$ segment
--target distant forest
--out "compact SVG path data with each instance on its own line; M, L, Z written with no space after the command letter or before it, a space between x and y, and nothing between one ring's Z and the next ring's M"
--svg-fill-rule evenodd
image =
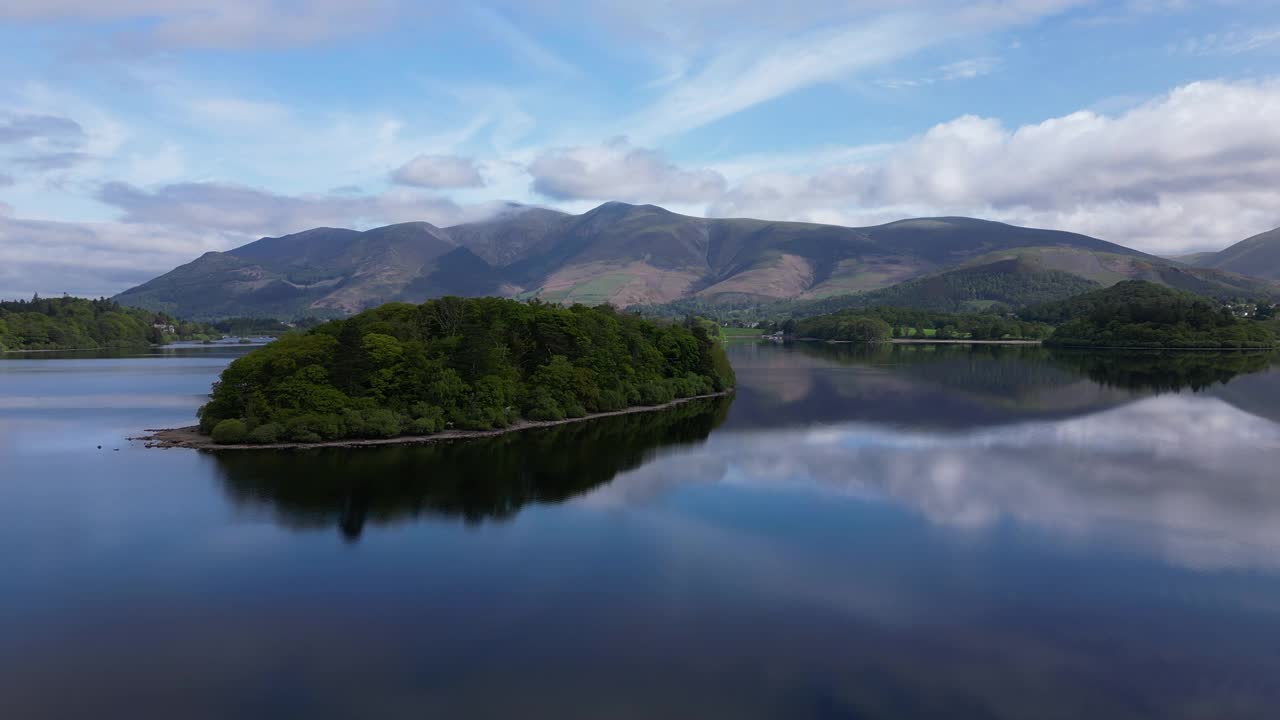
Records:
M1268 348L1277 346L1277 338L1269 323L1260 319L1244 319L1236 316L1230 307L1222 307L1195 295L1142 281L1126 281L1109 288L1058 302L1029 308L1022 313L1025 317L1060 323L1046 344L1069 347L1177 348Z
M28 301L0 301L0 351L82 349L140 348L180 340L204 340L219 337L218 331L200 323L180 321L166 314L126 307L107 299L94 300L74 297L41 298L37 295Z
M987 313L949 313L891 307L875 307L858 310L850 310L784 322L779 328L784 333L798 337L828 340L863 342L879 342L897 338L964 339L985 340L1018 339L1037 340L1049 337L1053 330L1050 325Z

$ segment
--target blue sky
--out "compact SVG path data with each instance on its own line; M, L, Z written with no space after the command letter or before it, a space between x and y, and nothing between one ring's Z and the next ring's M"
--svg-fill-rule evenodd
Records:
M446 225L484 218L509 201L579 212L611 199L657 203L688 214L871 224L912 215L961 214L1082 232L1161 254L1216 249L1280 223L1280 2L1232 0L978 0L818 0L786 4L747 0L448 3L444 2L301 0L203 2L194 0L6 0L0 14L0 193L0 296L113 293L211 250L320 225L363 227L415 219Z

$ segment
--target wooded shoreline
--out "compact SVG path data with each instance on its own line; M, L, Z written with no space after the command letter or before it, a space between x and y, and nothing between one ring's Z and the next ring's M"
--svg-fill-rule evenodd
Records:
M620 410L589 414L582 417L548 421L520 420L504 428L489 430L448 430L428 435L406 435L389 438L344 439L311 443L297 442L281 442L265 444L216 444L209 435L200 434L198 426L168 429L146 429L147 435L129 438L129 440L143 442L147 448L173 449L178 448L208 451L237 450L291 450L317 448L352 448L397 445L413 445L491 437L516 432L629 414L660 411L693 401L726 397L735 392L732 388L721 392L681 398L660 405L631 407Z

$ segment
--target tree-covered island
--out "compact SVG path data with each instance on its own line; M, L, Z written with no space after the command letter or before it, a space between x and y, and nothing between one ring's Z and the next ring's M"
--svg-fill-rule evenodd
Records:
M199 410L200 430L221 444L309 443L334 440L427 435L449 429L482 431L508 427L522 420L562 420L731 390L735 377L720 345L698 324L655 323L607 307L564 306L493 298L464 299L448 296L418 305L393 303L283 337L232 362L214 385L210 401Z

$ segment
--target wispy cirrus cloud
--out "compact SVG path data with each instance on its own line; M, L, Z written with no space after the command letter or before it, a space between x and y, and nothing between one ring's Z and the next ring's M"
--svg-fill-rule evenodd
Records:
M1002 62L999 57L978 57L952 62L938 67L931 73L920 77L903 79L884 79L875 81L877 85L892 89L926 87L943 82L974 79L994 72Z
M665 84L665 90L651 106L629 121L629 132L647 142L695 129L802 89L872 71L944 43L1014 27L1081 5L1081 0L995 0L959 5L918 0L894 4L878 2L853 3L804 16L814 24L798 29L784 21L772 27L773 33L754 33L728 38L706 53L674 62L669 56L659 56L663 62L681 68L679 75ZM957 66L952 73L965 70Z

